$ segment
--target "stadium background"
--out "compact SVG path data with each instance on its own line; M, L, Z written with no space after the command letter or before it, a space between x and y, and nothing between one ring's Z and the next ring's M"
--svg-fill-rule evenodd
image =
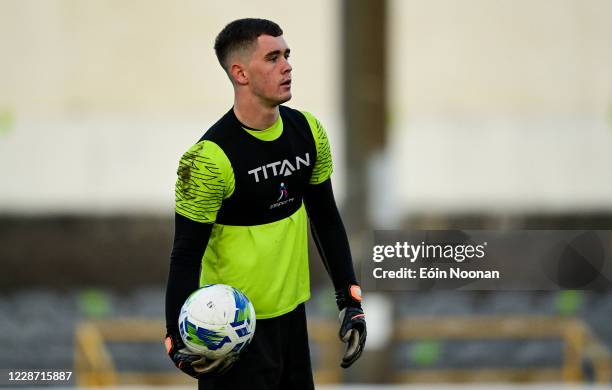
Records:
M210 1L0 0L0 346L0 369L56 368L74 370L76 385L190 383L174 371L161 346L164 286L172 237L173 189L178 158L231 104L231 89L210 48L216 34L229 20L250 16L270 18L281 24L291 48L294 82L292 106L312 111L327 127L335 159L334 185L350 234L356 262L363 259L361 242L373 228L512 228L609 229L612 225L612 2L605 0L514 0L260 1L223 3ZM370 338L365 354L356 367L342 372L337 366L336 317L330 284L313 251L313 298L309 304L317 381L322 384L382 384L410 388L439 388L430 383L468 383L463 389L486 383L510 383L505 389L532 383L573 383L610 382L609 350L612 345L612 294L605 292L489 292L365 293Z

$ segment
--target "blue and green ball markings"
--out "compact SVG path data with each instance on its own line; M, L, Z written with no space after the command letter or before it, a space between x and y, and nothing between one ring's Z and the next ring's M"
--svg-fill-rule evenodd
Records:
M230 324L234 329L238 337L242 338L250 334L249 326L252 322L250 307L250 303L247 297L235 288L232 288L235 304L235 310L234 321ZM242 349L250 343L250 339L236 344L231 352L234 353L240 353Z
M235 312L234 321L230 325L235 328L236 327L242 325L246 320L247 324L251 324L251 314L249 308L249 301L247 297L239 291L233 287L232 291L234 296L235 306Z
M195 344L203 346L212 351L218 350L226 344L231 341L229 337L219 332L201 327L200 327L190 322L186 317L180 325L180 331L183 336L183 338Z

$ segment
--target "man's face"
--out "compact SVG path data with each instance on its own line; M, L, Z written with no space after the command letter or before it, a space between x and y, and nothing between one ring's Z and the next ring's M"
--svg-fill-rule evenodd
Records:
M258 38L246 69L246 73L248 77L249 81L248 85L252 93L263 101L271 106L275 106L283 103L291 99L291 74L292 68L288 61L290 51L283 37L274 37L267 35L261 35Z

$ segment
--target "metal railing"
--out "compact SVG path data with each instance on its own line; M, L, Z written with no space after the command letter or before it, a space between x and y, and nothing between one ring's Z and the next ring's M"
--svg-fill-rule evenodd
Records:
M414 368L399 370L393 378L395 382L447 382L451 383L470 382L510 382L561 381L575 383L584 381L583 363L588 360L592 363L595 383L609 383L611 378L610 354L607 348L598 340L585 322L576 318L537 316L451 316L449 317L411 317L397 321L394 326L395 343L406 341L429 340L535 340L560 339L563 343L562 365L558 367L544 367L514 368L510 367L492 368L439 369L435 368Z
M390 380L396 382L410 383L419 382L538 382L545 381L577 383L587 379L583 371L583 363L588 360L592 366L594 381L598 383L610 383L612 372L609 351L596 337L584 321L574 318L534 316L452 316L448 317L412 317L399 320L394 323L394 333L393 345L408 341L429 340L539 340L558 339L563 342L562 366L556 367L515 368L511 367L489 368L476 367L460 369L414 368L395 371ZM145 319L90 320L77 325L75 337L75 368L78 386L101 386L125 384L149 384L153 385L194 383L192 379L178 371L150 372L126 372L117 370L107 347L107 343L135 343L158 342L162 353L161 340L165 327L164 322ZM317 364L314 370L316 383L339 383L342 379L342 372L338 365L343 345L337 340L337 324L331 321L309 320L310 341L317 347Z
M127 372L117 370L107 346L108 343L160 343L160 353L163 353L162 340L165 330L165 322L161 320L137 319L115 319L113 320L95 320L82 322L77 326L75 334L75 369L78 386L88 387L136 384L162 385L169 384L184 384L193 383L193 379L177 370L171 370L160 372ZM342 373L338 363L340 359L342 345L337 338L337 326L335 322L319 320L311 320L308 325L310 340L318 346L318 364L314 369L315 380L319 383L335 383L340 382Z

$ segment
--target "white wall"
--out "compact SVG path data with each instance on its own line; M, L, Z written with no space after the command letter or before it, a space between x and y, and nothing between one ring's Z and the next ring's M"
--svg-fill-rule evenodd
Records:
M230 84L217 62L212 48L215 36L230 21L243 17L264 17L279 23L291 48L294 80L291 106L312 112L327 126L337 164L335 179L342 196L343 180L339 83L338 1L234 1L230 3L217 1L79 0L3 0L0 7L0 212L22 213L75 212L123 212L168 213L173 209L175 173L180 155L213 123L231 107L233 97Z
M314 112L328 128L336 161L335 187L341 200L344 194L343 129L340 99L340 1L235 1L231 6L219 1L73 0L5 0L0 2L0 212L125 212L168 213L172 209L175 172L179 155L231 105L231 89L212 52L213 39L226 22L245 16L268 17L281 23L291 48L294 71L293 106ZM612 2L607 0L389 0L390 145L373 167L371 213L385 226L406 213L563 211L612 210L612 113Z
M480 211L498 213L532 211L544 212L598 210L612 210L612 2L605 0L431 0L390 0L389 48L390 105L391 137L385 161L390 173L377 187L391 189L395 200L379 206L377 214L392 215L431 212L438 213Z

